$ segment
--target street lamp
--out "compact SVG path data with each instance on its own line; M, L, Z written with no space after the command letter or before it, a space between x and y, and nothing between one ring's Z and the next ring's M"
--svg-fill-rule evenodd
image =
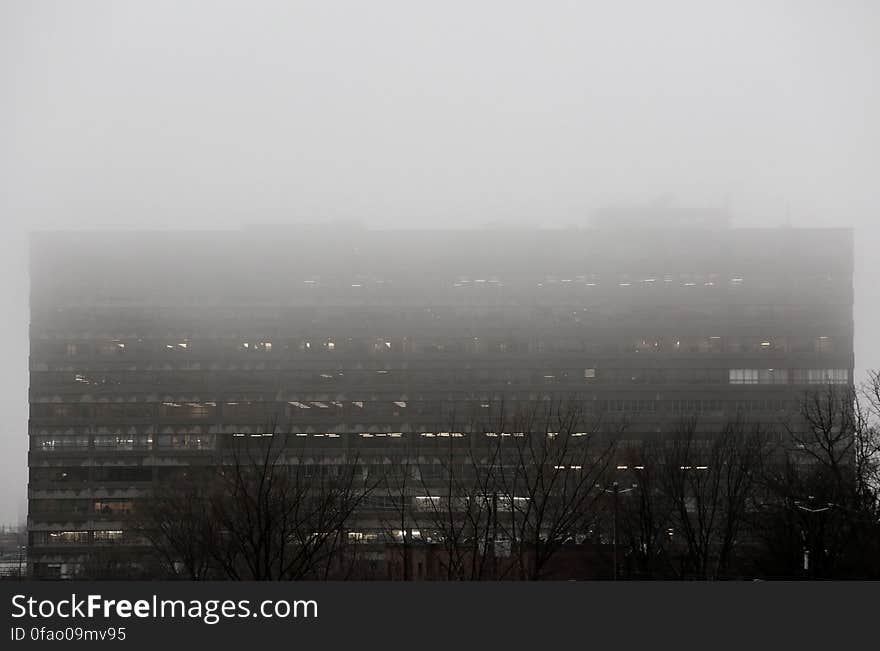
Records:
M18 545L18 578L20 579L24 577L23 566L23 562L25 554L27 547L26 545Z
M612 534L613 564L613 580L618 580L618 499L620 494L629 492L637 488L637 484L632 484L630 488L621 490L619 486L619 482L613 481L611 489L604 489L604 492L613 494L613 511Z
M803 545L803 569L805 574L809 575L810 557L810 551L807 544L806 534L802 525L801 530L801 534ZM806 506L800 501L795 501L794 503L795 507L808 513L818 513L827 511L836 505L827 502L827 505L818 508L814 508ZM807 500L813 500L814 496L808 496Z

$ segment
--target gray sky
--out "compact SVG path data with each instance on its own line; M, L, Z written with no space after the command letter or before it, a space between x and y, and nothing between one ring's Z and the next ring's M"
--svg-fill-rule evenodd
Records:
M873 245L880 241L880 179L880 2L860 1L533 1L353 2L121 0L63 2L1 0L0 5L0 298L0 332L6 345L0 372L0 523L23 517L26 490L27 332L26 231L52 227L234 227L242 223L358 219L371 226L467 225L501 221L542 225L584 224L589 213L609 204L649 202L663 196L681 205L730 208L736 225L849 225L857 227L856 370L880 366L880 347L867 336L880 325L880 310L872 305L880 269Z

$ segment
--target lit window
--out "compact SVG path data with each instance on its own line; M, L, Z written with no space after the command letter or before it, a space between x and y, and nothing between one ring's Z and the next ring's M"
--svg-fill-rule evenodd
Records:
M259 341L254 343L248 342L242 342L241 347L244 350L256 351L261 352L270 352L272 349L272 343L267 341Z
M769 369L759 369L758 382L760 384L786 384L788 381L788 371L785 369L776 369L773 368Z
M94 538L95 542L116 542L121 540L123 536L123 530L98 530L94 532Z
M820 384L847 384L849 381L849 369L799 369L795 371L795 383Z
M48 533L48 542L51 544L77 544L88 543L89 539L89 531L55 531Z
M779 369L772 368L768 369L730 369L729 374L729 384L787 384L789 379L789 373L787 369Z
M758 369L729 369L729 384L758 384Z

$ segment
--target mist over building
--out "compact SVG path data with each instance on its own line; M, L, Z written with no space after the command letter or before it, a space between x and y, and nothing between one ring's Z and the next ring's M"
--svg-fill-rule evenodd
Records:
M403 447L417 454L441 438L468 447L483 439L529 433L499 431L497 414L549 404L577 404L585 427L612 425L626 448L673 435L682 418L695 418L701 433L710 436L734 417L773 424L797 412L798 402L809 388L853 384L853 235L850 229L747 229L701 226L654 228L629 222L622 227L563 231L527 229L383 231L349 227L253 227L238 231L44 232L31 237L29 545L32 567L37 576L73 576L94 549L141 547L126 521L137 501L194 466L210 464L234 441L287 431L317 458L395 459Z

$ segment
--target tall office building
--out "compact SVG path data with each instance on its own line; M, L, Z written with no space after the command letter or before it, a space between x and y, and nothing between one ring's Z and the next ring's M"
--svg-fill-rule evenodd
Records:
M367 456L453 434L462 439L492 434L483 416L502 404L522 406L570 400L587 412L626 421L624 436L633 442L666 435L683 416L695 416L707 432L737 414L770 423L795 407L807 388L853 382L853 237L847 229L659 229L382 231L325 227L268 227L214 232L46 232L33 235L31 253L29 558L36 576L73 576L92 552L138 542L128 538L126 518L137 500L191 464L208 463L236 437L257 435L271 425L298 434L311 450L355 450Z

